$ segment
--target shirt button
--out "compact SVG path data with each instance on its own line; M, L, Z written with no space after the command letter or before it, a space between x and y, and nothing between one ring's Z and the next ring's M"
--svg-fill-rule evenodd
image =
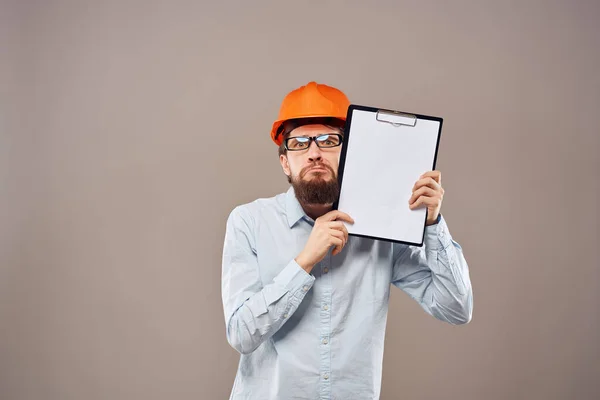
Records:
M329 270L326 266L324 269L324 273L328 273L328 269Z
M287 312L285 315L284 313L284 318L287 318L288 316Z
M322 309L327 311L328 309L328 305L324 305L323 307L324 308Z
M306 284L303 288L303 289L305 292L308 291L309 288Z
M322 341L323 344L327 344L328 343L328 339L326 338L325 337Z
M328 380L329 376L329 374L325 373L323 376L324 379L327 380Z

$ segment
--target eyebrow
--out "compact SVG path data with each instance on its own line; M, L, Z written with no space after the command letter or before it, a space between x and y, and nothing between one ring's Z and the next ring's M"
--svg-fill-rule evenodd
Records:
M322 133L317 135L313 135L316 137L327 135L335 134L339 134L343 136L343 135L337 132L329 132L327 133ZM291 135L287 137L290 138L300 138L298 137L306 138L313 137L309 135L307 135L291 136Z

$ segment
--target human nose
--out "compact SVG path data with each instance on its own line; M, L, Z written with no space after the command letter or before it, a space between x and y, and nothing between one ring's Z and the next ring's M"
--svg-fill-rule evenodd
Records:
M315 140L312 140L309 146L308 152L308 156L311 161L320 160L322 155L321 148L319 148Z

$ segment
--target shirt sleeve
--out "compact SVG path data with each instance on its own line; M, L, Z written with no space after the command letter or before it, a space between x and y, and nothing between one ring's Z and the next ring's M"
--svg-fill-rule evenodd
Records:
M263 284L259 272L255 246L253 217L244 210L238 207L231 212L227 221L222 262L222 298L226 327L226 334L229 344L240 353L247 354L252 352L281 328L298 307L308 291L312 288L315 278L298 265L294 259L290 260L270 282Z
M423 309L437 319L456 325L468 323L472 319L473 303L473 296L468 267L462 248L451 236L444 217L440 217L437 223L426 227L425 232L424 247L398 245L395 249L392 283L418 302Z

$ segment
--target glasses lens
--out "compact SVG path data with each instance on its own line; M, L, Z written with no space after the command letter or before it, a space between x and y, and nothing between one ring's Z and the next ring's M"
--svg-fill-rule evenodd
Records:
M311 139L304 137L295 137L291 138L287 138L287 146L289 150L302 150L308 148L309 143Z
M339 135L335 134L325 134L327 135L322 135L316 138L319 147L335 147L341 144L341 138Z

